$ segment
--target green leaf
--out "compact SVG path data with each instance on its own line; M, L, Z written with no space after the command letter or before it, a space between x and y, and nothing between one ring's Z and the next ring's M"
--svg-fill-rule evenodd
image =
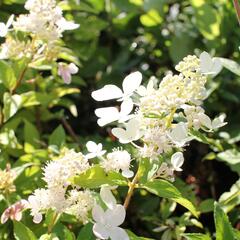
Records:
M208 199L207 199L201 202L198 208L198 209L201 213L205 213L212 212L214 209L214 199L210 199L212 198Z
M233 229L230 222L229 221L228 217L221 208L219 204L216 202L215 201L214 208L214 218L216 230L216 240L234 240L234 234Z
M174 185L169 182L165 180L155 179L157 180L149 181L148 183L142 184L141 183L140 187L145 189L154 194L160 197L172 199L174 201L175 201L189 210L194 216L198 217L198 213L197 213L196 209L190 201L182 196L182 195Z
M240 204L240 178L237 182L232 185L229 192L226 192L221 195L219 199L219 205L220 203L222 208L225 212L229 212L230 211L238 205Z
M178 63L181 59L189 54L193 51L194 47L193 42L194 44L194 39L185 32L180 32L179 34L173 35L170 47L169 46L169 51L171 59L175 62L173 63Z
M16 79L14 72L12 68L9 64L4 61L0 61L0 82L2 82L7 89L11 91L16 85L17 80Z
M92 231L93 225L92 223L89 223L87 224L84 226L83 226L78 235L77 240L95 240L96 238L94 234L93 233L93 229Z
M24 136L25 142L30 144L36 148L40 147L39 146L39 142L37 141L41 138L40 137L39 133L37 129L33 124L26 120L24 120L25 125L24 126Z
M195 11L196 25L198 29L205 38L209 40L213 40L218 36L220 35L220 31L221 17L220 15L215 8L214 8L209 4L205 3L205 1L201 0L191 0L191 3Z
M14 221L14 236L16 240L37 240L37 238L32 231L28 228L22 223L20 222Z
M5 122L14 115L15 115L20 108L22 103L22 99L20 95L14 94L16 95L11 95L10 93L6 92L3 97L4 109L3 107L4 122Z
M157 171L159 169L160 161L151 161L151 160L147 158L144 158L140 160L138 174L140 180L139 180L141 183L145 183L153 177L153 176Z
M188 240L211 240L210 236L205 234L195 233L188 233L181 235L183 236Z
M130 238L130 240L154 240L152 239L143 237L139 237L134 234L134 233L129 230L127 230L128 235Z
M229 59L223 58L217 58L221 61L222 65L230 71L239 76L240 76L240 65L234 61Z
M113 185L111 186L118 185L125 186L127 185L127 181L126 180L120 173L112 172L106 173L103 168L102 169L99 165L95 165L95 166L91 168L84 173L74 177L72 180L73 184L75 184L81 187L92 188L97 188L104 184Z
M232 170L237 172L240 173L240 152L238 150L234 149L229 149L225 151L217 154L217 159L221 161L225 162L229 165Z
M49 139L49 145L55 145L59 147L59 148L64 144L66 139L66 135L64 130L62 126L60 124L53 132L50 136Z
M143 25L147 27L153 27L158 25L161 24L163 20L158 11L154 9L152 9L145 14L141 15L140 20Z
M61 236L61 239L68 240L74 240L76 239L73 232L69 230L66 226L58 222L54 227L53 229L53 233L55 233L59 239Z

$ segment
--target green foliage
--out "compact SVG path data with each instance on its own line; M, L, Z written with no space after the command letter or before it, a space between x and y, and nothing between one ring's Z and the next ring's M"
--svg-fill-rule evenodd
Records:
M218 203L215 203L214 212L214 217L216 229L216 240L223 240L225 239L234 240L234 234L233 229L229 220L227 216L221 208Z
M191 233L187 234L182 235L188 240L211 240L211 239L208 235L197 233Z
M34 234L30 229L20 222L14 222L14 235L16 239L17 240L37 240L36 236Z
M72 179L72 182L78 186L82 187L93 188L97 188L101 186L102 185L107 184L111 186L118 185L126 186L127 184L127 182L125 178L119 173L113 172L105 173L104 169L97 165L96 165L85 172L77 176Z
M150 181L143 185L141 186L150 192L164 198L169 198L175 201L183 206L189 210L193 215L197 217L198 215L198 214L195 208L191 202L182 196L180 192L170 183L164 180L160 180L159 179L151 181Z

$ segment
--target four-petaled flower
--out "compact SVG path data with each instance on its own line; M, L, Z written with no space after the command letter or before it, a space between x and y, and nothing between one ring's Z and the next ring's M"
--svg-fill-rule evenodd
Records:
M21 200L8 207L3 213L1 217L1 223L4 224L10 218L12 220L20 221L22 218L22 211L28 206L28 202L25 200Z
M98 238L102 239L121 240L129 240L129 238L125 230L119 227L123 222L125 218L126 214L125 207L119 204L116 204L116 201L109 188L105 187L103 187L100 192L100 195L105 204L106 204L108 208L105 212L103 209L100 205L95 205L92 212L93 220L94 218L95 223L93 227L93 232Z
M68 64L68 65L64 63L59 63L58 66L58 75L61 76L66 84L70 84L71 82L71 76L72 74L76 74L78 71L78 67L73 63Z
M102 145L101 143L97 144L96 143L92 141L88 141L86 145L87 149L89 152L86 156L87 159L91 159L96 157L100 157L106 153L106 150L102 150Z

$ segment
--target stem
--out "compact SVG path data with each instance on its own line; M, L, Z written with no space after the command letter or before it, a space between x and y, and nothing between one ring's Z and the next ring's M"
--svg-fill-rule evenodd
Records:
M124 205L125 209L127 209L133 194L135 188L138 181L138 171L130 184L129 182L129 187L127 195L125 199L123 207Z
M239 25L240 25L240 6L238 0L233 0L234 8L235 8L238 21Z
M53 215L52 221L50 223L48 227L48 233L49 235L52 231L52 230L56 223L59 215L58 213L54 212Z
M70 135L74 142L75 141L80 147L80 143L78 138L76 134L69 123L67 121L65 117L61 118L61 121L64 126Z
M28 67L28 63L21 73L14 88L12 89L11 94L14 94L15 93L17 88L19 87L26 72Z
M167 120L166 127L169 128L170 127L175 113L176 109L175 107L173 110L172 108L172 110L168 117L167 116Z

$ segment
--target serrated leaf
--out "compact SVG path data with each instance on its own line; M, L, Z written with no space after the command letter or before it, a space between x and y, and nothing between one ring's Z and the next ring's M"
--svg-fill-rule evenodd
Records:
M140 187L145 189L154 194L160 197L167 198L168 198L178 203L188 209L194 216L198 217L198 214L195 207L193 205L188 199L184 198L177 188L174 185L167 181L166 180L156 179L157 180L150 181L144 184L141 184Z
M103 168L98 165L95 165L95 166L91 168L84 173L74 177L72 180L73 184L75 184L81 187L92 188L97 188L104 184L113 185L111 186L118 185L126 186L127 182L126 180L120 173L112 172L106 173Z
M216 230L216 240L234 240L234 234L233 229L230 222L229 221L228 217L221 208L219 204L216 202L215 201L214 208L214 218Z
M211 240L210 236L205 234L195 233L188 233L181 235L183 236L188 240Z

